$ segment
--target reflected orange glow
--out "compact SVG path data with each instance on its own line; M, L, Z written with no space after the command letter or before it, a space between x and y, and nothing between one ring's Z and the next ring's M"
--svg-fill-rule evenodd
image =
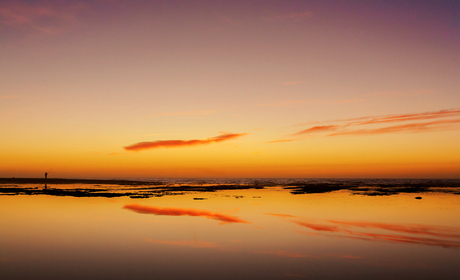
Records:
M161 207L146 206L135 204L123 206L123 209L127 209L133 211L137 213L146 214L162 215L171 216L199 216L220 221L222 222L219 224L234 223L249 223L249 222L242 220L237 217L223 214L215 212L211 212L206 210L181 208Z
M320 258L320 256L310 255L300 254L292 253L285 251L265 251L262 253L267 254L274 255L283 257L296 258Z
M159 240L147 239L147 242L152 243L159 244L172 245L189 247L198 248L213 248L218 247L218 245L214 243L209 242L197 241L171 241Z
M312 258L316 259L332 257L335 258L356 259L363 259L363 257L361 257L350 255L327 254L323 255L313 255L305 254L293 253L286 251L264 251L263 254L275 255L277 256L291 258Z
M309 228L316 231L323 231L336 232L340 232L342 231L339 227L326 225L316 224L307 223L303 222L294 222L304 227Z
M373 273L381 272L383 262L390 275L401 273L400 266L396 271L394 267L403 264L406 268L425 268L424 263L429 263L436 267L430 276L451 269L448 275L458 275L459 267L452 267L452 261L460 252L460 247L459 196L456 189L447 192L427 193L402 193L386 196L352 195L353 191L343 190L325 193L294 195L292 189L273 186L264 188L242 189L217 190L210 192L185 191L179 195L167 192L162 196L134 198L136 193L145 195L146 187L133 185L107 186L110 190L105 196L75 197L78 192L63 193L57 190L80 190L94 188L99 196L104 186L88 184L84 186L76 184L48 186L50 192L34 192L45 188L42 184L23 185L23 189L31 191L0 196L0 207L2 235L0 246L5 252L0 257L0 269L19 275L12 263L20 263L35 273L35 265L38 258L43 261L46 274L52 276L57 266L72 265L76 260L97 271L107 271L100 264L106 262L112 267L122 262L130 264L123 271L132 276L132 264L142 275L147 269L150 276L164 273L166 280L173 268L181 272L179 279L190 279L187 268L202 264L199 279L208 279L210 262L228 275L229 262L245 274L250 263L251 279L269 278L277 272L290 270L304 276L321 273L331 266L348 268L353 274L364 266ZM116 197L109 195L126 192L126 196ZM236 271L230 278L240 279ZM261 264L253 269L254 260ZM403 270L406 276L413 270ZM422 201L413 198L422 195ZM14 188L10 185L3 185L7 189ZM207 199L195 200L198 196ZM156 215L160 216L141 215L136 213Z

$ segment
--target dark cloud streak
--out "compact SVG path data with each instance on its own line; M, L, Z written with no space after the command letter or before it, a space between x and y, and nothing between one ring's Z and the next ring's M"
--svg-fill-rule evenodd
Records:
M460 116L460 110L441 110L441 111L421 113L417 114L411 114L391 115L379 117L365 117L366 120L349 122L348 125L362 125L380 123L396 122L409 121L423 120L439 118Z
M454 119L452 120L443 120L430 122L418 123L413 123L401 125L390 126L381 128L356 130L340 132L330 134L327 136L359 135L366 135L379 134L401 132L407 132L414 133L418 132L435 131L445 129L449 129L454 124L460 123L460 119Z
M204 145L221 142L241 137L247 135L247 133L236 134L227 133L214 137L209 138L202 140L160 140L149 142L141 142L124 147L125 150L132 151L138 151L150 149L161 148L167 148L178 147L191 146Z

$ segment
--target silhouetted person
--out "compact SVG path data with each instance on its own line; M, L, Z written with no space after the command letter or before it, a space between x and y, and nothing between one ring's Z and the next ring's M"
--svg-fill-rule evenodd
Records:
M47 189L47 185L46 182L48 173L46 171L45 174L45 189Z

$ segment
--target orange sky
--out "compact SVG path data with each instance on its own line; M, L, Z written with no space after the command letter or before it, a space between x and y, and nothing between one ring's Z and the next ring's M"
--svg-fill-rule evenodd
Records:
M441 1L396 3L359 1L339 3L331 1L247 1L237 4L231 1L202 1L188 4L181 1L0 1L0 177L41 177L48 170L51 177L374 177L460 178L460 172L460 66L460 8L458 4Z

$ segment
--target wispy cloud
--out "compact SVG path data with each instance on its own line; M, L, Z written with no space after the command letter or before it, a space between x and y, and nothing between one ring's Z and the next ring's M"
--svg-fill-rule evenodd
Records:
M199 241L168 241L162 240L146 239L147 242L151 243L168 245L179 246L197 248L214 248L219 247L216 243Z
M257 106L274 107L280 107L297 105L310 103L321 104L337 104L344 103L359 102L365 100L363 99L348 99L344 100L340 99L336 100L320 100L314 99L316 100L285 100L274 102L261 104Z
M403 132L412 133L420 132L437 131L455 128L456 124L460 123L460 110L456 109L449 110L443 110L432 112L428 112L412 114L386 115L382 116L368 116L349 119L331 121L338 124L315 126L305 129L294 134L295 135L303 135L312 133L338 131L327 135L328 136L359 135L366 135ZM390 123L399 123L397 122L404 123L381 127L381 126ZM362 126L371 126L368 128L356 128ZM434 120L429 122L421 122L427 120ZM380 127L375 127L375 125L380 125Z
M188 216L203 217L220 221L220 224L233 223L249 223L249 222L242 220L237 217L223 214L217 212L213 212L205 210L185 208L159 207L138 205L139 204L124 205L122 209L126 209L142 214L152 214L156 215L177 216Z
M196 140L160 140L148 142L141 142L124 147L125 150L132 151L138 151L150 149L161 148L167 148L178 147L191 146L204 145L221 142L241 137L247 135L247 133L234 134L230 133L223 133L221 135L205 139L200 140L194 139Z
M278 139L280 140L276 140L265 142L266 143L282 143L296 141L299 139Z
M218 111L214 110L196 110L194 111L187 111L179 112L163 113L150 115L150 117L163 116L187 116L206 115L211 115L216 113Z
M305 11L303 12L295 12L283 14L279 14L275 16L276 19L281 20L291 20L297 22L303 21L307 19L310 19L313 15L314 14L310 11Z
M430 90L418 90L416 91L393 91L377 92L373 92L369 93L361 94L361 96L413 96L430 94L433 92Z
M225 26L240 26L241 24L241 19L234 17L215 12L217 13L213 14L217 17L218 21L225 24Z
M440 110L442 111L420 113L414 114L410 114L390 115L373 117L371 116L363 117L356 119L351 119L348 125L360 125L380 123L397 122L408 121L412 121L432 119L441 118L456 117L460 116L460 110Z
M286 214L269 213L264 213L264 214L278 217L287 218L293 218L297 216L294 216Z
M76 23L78 14L87 7L82 3L78 2L63 3L57 2L40 2L18 1L5 1L0 3L0 25L9 26L15 28L21 28L23 31L28 29L40 32L54 35L60 33L71 24Z
M289 85L287 86L291 85L300 84L304 82L302 81L295 81L293 82L283 82L283 85Z
M282 101L270 103L261 104L260 106L275 107L280 107L294 105L306 103L311 103L318 102L318 100L289 100L285 101Z
M413 123L401 125L390 126L381 128L371 129L366 129L347 131L330 134L328 136L353 135L367 135L388 133L401 132L407 132L412 133L419 132L436 131L448 129L452 128L452 125L455 124L460 123L460 119L456 119L454 120L445 120L429 122L419 123Z
M294 135L299 135L312 133L328 131L335 130L339 128L339 126L337 125L328 125L326 126L315 126L298 132Z
M366 100L364 99L345 99L343 100L333 101L330 103L347 103L358 102Z
M0 95L0 98L7 99L17 98L20 96L14 95Z

